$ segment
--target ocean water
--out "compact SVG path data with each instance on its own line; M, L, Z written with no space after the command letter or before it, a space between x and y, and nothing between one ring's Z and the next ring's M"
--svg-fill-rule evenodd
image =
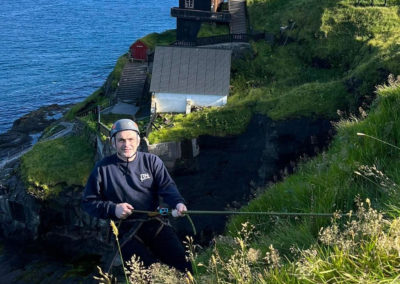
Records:
M2 0L0 7L0 133L4 133L11 128L13 121L25 114L42 106L52 104L67 104L81 101L102 85L113 68L119 56L128 51L130 45L137 39L151 32L159 32L175 28L175 18L170 17L170 8L178 5L178 0L131 0L127 1L117 0L88 0L84 1L72 0Z

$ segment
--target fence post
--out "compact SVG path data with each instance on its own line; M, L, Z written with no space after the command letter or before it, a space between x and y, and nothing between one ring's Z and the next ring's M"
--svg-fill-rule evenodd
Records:
M100 123L100 105L97 105L97 122Z

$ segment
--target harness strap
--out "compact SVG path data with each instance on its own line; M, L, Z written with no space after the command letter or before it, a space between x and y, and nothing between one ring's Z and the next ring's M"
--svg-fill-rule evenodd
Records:
M121 241L120 245L121 249L127 242L133 238L136 238L140 243L145 244L143 240L137 235L137 233L144 223L149 221L156 220L160 222L160 225L155 234L153 238L155 239L159 234L165 226L171 226L169 220L165 218L161 218L157 216L158 217L153 217L146 219L129 219L124 221L124 222L135 223L130 230L126 233ZM116 249L113 257L109 267L107 271L109 273L119 253L117 249ZM123 223L121 219L120 224Z

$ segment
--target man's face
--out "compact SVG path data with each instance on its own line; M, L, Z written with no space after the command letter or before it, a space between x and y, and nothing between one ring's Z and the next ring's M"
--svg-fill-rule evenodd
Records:
M136 157L132 156L135 154L140 143L140 138L136 131L126 130L125 131L121 131L116 134L114 140L115 138L115 146L119 157L124 160L129 159L127 160L131 161Z

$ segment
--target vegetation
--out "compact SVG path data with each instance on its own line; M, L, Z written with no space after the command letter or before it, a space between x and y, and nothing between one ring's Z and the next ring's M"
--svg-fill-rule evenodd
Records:
M197 36L200 37L206 37L222 35L228 35L229 33L229 26L224 24L206 23L202 23L202 24Z
M64 126L60 124L53 124L51 125L45 129L41 137L39 138L44 139L45 139L52 136L53 135L60 132L65 129L65 126Z
M260 189L257 197L241 210L248 211L309 212L349 212L347 217L328 219L321 217L273 217L266 219L259 216L233 217L228 224L226 235L215 239L215 247L197 255L194 244L188 241L196 275L171 275L175 282L201 283L396 283L399 279L399 222L400 180L399 165L400 151L397 147L400 140L400 79L390 75L387 85L382 85L390 73L400 74L400 37L399 2L387 0L388 6L383 6L383 1L375 1L375 7L364 1L357 5L357 1L267 0L248 0L248 9L253 30L275 31L277 45L271 46L262 42L252 43L254 56L233 62L232 94L225 108L207 110L207 118L227 110L231 111L223 116L227 124L215 124L209 128L204 127L206 121L202 112L168 117L170 128L164 127L152 133L149 139L155 142L180 139L208 133L226 135L245 127L230 129L232 117L240 115L244 109L249 118L254 113L263 113L275 119L310 116L336 119L337 134L328 150L312 160L305 160L298 165L295 173L279 183ZM279 28L290 22L295 24L293 29L279 35ZM376 210L387 212L385 217Z
M37 143L29 152L22 157L21 166L22 177L28 189L28 192L40 199L44 200L56 197L59 192L65 187L84 186L92 168L94 163L94 149L84 138L77 136L61 138L50 141Z
M227 106L220 108L206 108L188 115L165 115L162 121L155 121L159 127L149 137L150 142L175 141L207 134L221 136L238 134L244 131L253 114L262 113L276 120L297 117L324 117L336 121L337 134L328 150L312 160L304 160L297 167L294 174L275 184L259 189L257 197L241 210L253 211L308 212L354 212L343 218L328 219L321 217L262 218L258 216L234 217L228 222L226 235L216 238L214 247L198 254L197 247L189 238L187 243L195 273L183 275L159 265L146 270L137 259L128 264L130 268L129 281L136 283L160 282L167 283L291 283L394 283L399 280L399 217L400 151L397 147L400 140L400 79L390 75L387 85L383 85L389 74L400 74L400 25L398 0L387 0L388 6L383 6L384 0L374 1L375 6L370 6L368 1L344 0L247 0L251 26L253 30L273 32L276 36L272 46L263 41L251 43L253 55L233 61L231 91ZM93 164L93 151L83 138L71 137L39 143L22 160L22 174L30 192L42 199L54 196L62 185L83 185ZM69 113L70 117L104 99L103 88ZM173 30L162 34L151 34L142 39L151 46L172 40ZM119 66L111 76L114 88L126 57L122 57ZM104 118L107 125L117 117ZM385 217L376 210L387 212Z
M249 109L242 106L237 107L223 108L205 108L201 111L192 113L188 115L184 115L182 114L171 116L171 121L167 126L159 125L159 130L150 133L149 138L150 143L158 143L166 140L179 141L189 137L191 138L206 134L217 136L223 136L242 133L250 120L251 116ZM240 113L240 116L235 114Z
M251 216L243 216L232 218L228 225L228 233L215 239L215 246L199 255L197 247L189 237L186 244L196 273L183 275L173 270L165 270L159 265L145 269L139 260L134 258L128 264L130 283L157 283L160 278L165 283L317 283L398 283L400 269L399 248L400 226L400 210L398 205L400 200L400 178L399 167L400 149L395 144L400 138L400 77L396 79L391 75L388 85L378 87L378 97L369 114L365 119L353 118L341 121L337 124L338 132L330 149L315 159L303 162L294 174L283 181L268 188L261 189L258 197L251 201L244 211L312 212L336 212L330 222L324 217L292 217L288 218ZM386 211L385 216L373 207Z
M147 45L150 49L154 50L156 45L169 45L175 42L176 40L176 30L168 30L161 33L153 33L149 34L142 38L140 40Z
M274 119L285 119L297 117L322 117L339 120L338 111L356 114L360 105L366 110L374 98L374 87L384 82L389 74L400 74L400 52L399 40L400 24L397 2L388 0L388 7L383 7L383 1L374 1L376 6L367 6L365 1L361 1L360 5L355 5L357 1L349 0L337 1L291 0L287 1L269 0L247 0L250 23L253 30L275 33L275 42L274 46L262 41L252 43L253 55L243 59L233 61L231 80L232 89L228 101L227 108L235 107L238 112L231 112L231 116L241 116L240 111L245 107L251 114L258 113L265 114ZM171 132L158 134L156 129L151 135L149 140L153 143L163 141L171 141L179 137L193 138L197 133L182 127ZM223 133L228 135L233 133L222 126L202 132L202 134ZM190 114L187 118L183 117L181 125L185 125L184 120L190 121L186 125L201 124ZM294 22L293 29L280 33L280 27L288 26ZM202 119L200 114L197 119Z
M398 257L399 250L398 241L400 234L400 221L398 217L391 220L385 219L382 214L370 207L368 198L365 204L357 199L357 211L349 213L348 217L338 217L333 218L332 224L320 230L318 234L318 242L307 249L300 249L294 245L291 249L293 260L286 260L273 245L263 248L256 246L254 241L260 238L255 230L255 226L245 222L237 236L220 238L213 249L212 254L208 263L200 263L193 259L198 266L206 269L207 273L200 274L186 282L191 283L283 283L396 283L399 278L400 267ZM226 253L226 247L234 252Z

